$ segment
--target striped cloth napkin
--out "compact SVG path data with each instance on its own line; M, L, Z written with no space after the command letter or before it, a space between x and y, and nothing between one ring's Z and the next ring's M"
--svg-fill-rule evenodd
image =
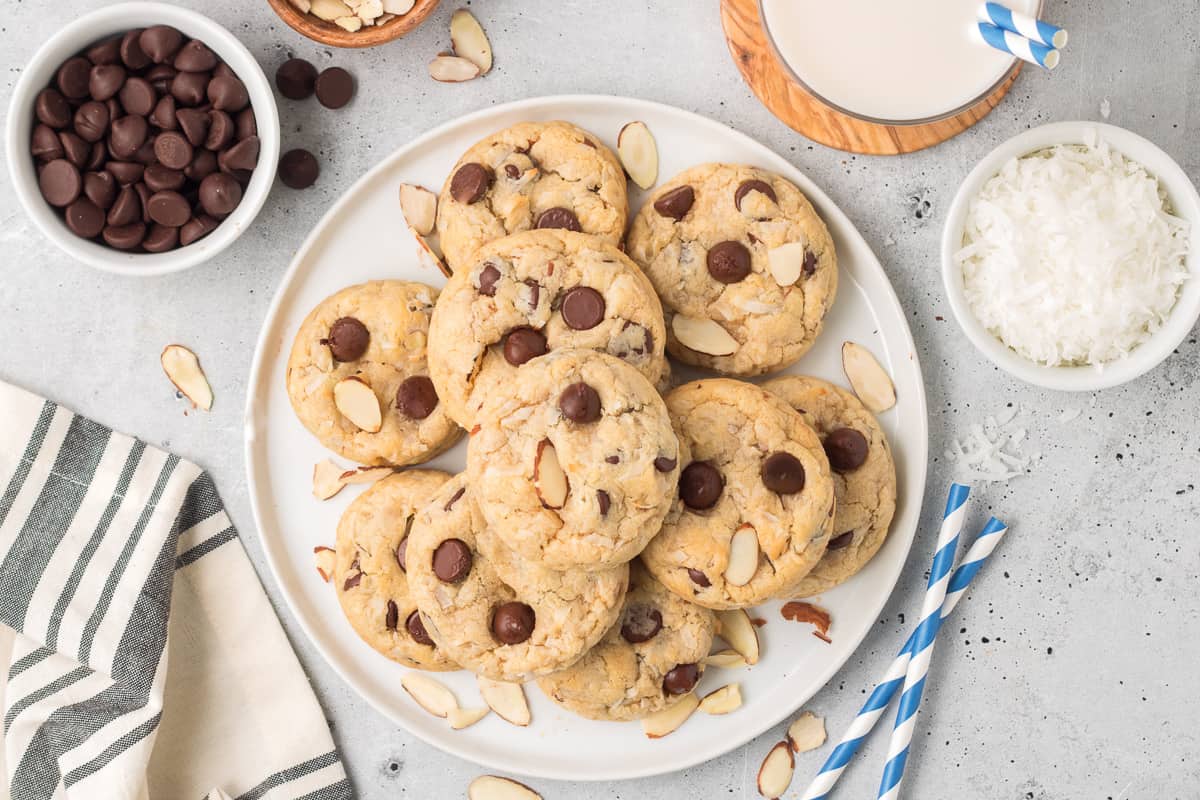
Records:
M227 516L210 477L194 465L0 381L0 708L3 712L3 748L0 765L11 799L132 800L144 798L202 798L342 800L353 795L323 714Z

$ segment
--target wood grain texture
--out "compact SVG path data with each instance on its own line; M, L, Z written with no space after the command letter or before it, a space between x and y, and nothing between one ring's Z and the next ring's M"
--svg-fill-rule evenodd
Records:
M308 38L325 45L342 48L361 48L377 46L401 37L417 27L438 5L441 0L417 0L412 9L404 15L396 17L380 25L366 26L353 33L313 15L301 12L288 0L268 0L269 5L288 26Z
M920 150L940 143L966 130L988 114L1008 92L1019 73L1019 69L987 97L971 108L959 114L937 122L914 125L886 125L858 120L829 107L815 97L793 78L778 58L763 26L758 0L721 0L722 23L729 50L741 74L760 101L776 116L794 130L815 141L839 150L872 155L896 155Z

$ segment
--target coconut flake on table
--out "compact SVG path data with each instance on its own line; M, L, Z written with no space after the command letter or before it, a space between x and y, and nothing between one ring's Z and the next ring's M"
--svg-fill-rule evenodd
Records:
M1189 236L1188 223L1172 214L1163 187L1143 167L1114 150L1092 133L1085 145L1061 145L1008 161L968 204L962 248L954 257L962 269L964 295L974 315L990 333L1027 359L1046 365L1101 365L1124 357L1159 329L1174 306L1189 272L1186 263Z
M1006 482L1025 473L1041 456L1041 452L1025 452L1024 447L1028 439L1029 413L1025 408L1012 404L995 415L988 415L983 422L969 425L967 437L952 440L944 455L958 466L955 478L972 481Z

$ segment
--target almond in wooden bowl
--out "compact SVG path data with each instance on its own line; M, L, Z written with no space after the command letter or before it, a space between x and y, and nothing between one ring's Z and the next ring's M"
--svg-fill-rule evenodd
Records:
M416 0L406 12L393 14L387 10L402 8L409 5L409 0L360 0L349 2L345 0L268 0L269 5L288 26L304 36L325 45L344 48L360 48L376 46L402 37L417 27L437 6L440 0ZM362 19L354 13L354 8L366 4L379 4L383 12L369 21L375 24L362 24ZM334 15L323 7L343 4L348 12L345 17L334 17L343 21L339 24L332 19L323 19ZM307 5L308 11L302 10Z

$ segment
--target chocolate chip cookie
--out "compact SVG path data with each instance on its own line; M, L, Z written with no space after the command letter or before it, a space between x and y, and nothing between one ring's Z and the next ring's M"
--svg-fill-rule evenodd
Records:
M676 594L709 608L722 609L750 606L772 597L789 596L824 554L835 513L835 492L828 459L817 436L797 412L776 396L752 384L726 379L696 381L676 388L666 398L668 410L690 458L680 476L678 495L661 531L648 545L642 558L654 576Z
M863 568L884 543L895 510L897 487L895 466L884 432L874 417L852 393L817 378L785 375L762 385L795 408L821 439L832 470L837 504L831 536L825 555L793 591L794 596L805 597L833 588Z
M631 563L629 588L618 620L599 643L571 667L541 679L538 684L544 693L561 706L587 718L606 720L629 720L643 717L672 705L694 690L704 670L703 660L711 647L715 626L715 615L710 611L687 601L670 592L651 576L637 560Z
M427 367L426 348L431 312L438 292L425 284L385 279L348 287L323 300L300 325L289 358L286 378L288 395L299 420L326 447L347 458L368 465L405 465L426 461L452 446L462 434L438 396ZM370 419L364 429L361 416L353 420L344 412L364 414L364 402ZM360 390L350 406L343 389ZM361 392L361 386L349 386L347 381L365 384L372 392Z
M611 355L576 349L556 351L525 366L516 379L496 386L480 409L469 440L468 469L481 509L498 537L525 558L555 569L603 570L634 558L658 530L670 507L680 468L680 447L665 405L656 390L639 372Z
M654 383L665 382L667 374L662 308L649 282L633 262L613 246L591 236L560 230L541 230L517 234L486 245L453 275L440 295L430 328L430 374L451 417L469 429L490 385L515 384L526 363L547 352L565 348L586 348L611 354L626 361Z
M371 647L391 659L407 666L436 671L458 669L457 665L438 649L428 634L409 592L406 568L409 529L417 512L451 476L438 470L411 470L384 478L363 492L347 508L338 523L335 564L332 580L342 609L354 630Z
M488 136L469 149L451 171L439 196L437 226L445 259L454 272L467 268L477 248L507 235L537 228L564 229L598 236L612 245L619 244L625 229L628 210L625 173L615 155L593 135L564 121L521 123Z
M635 217L627 239L627 251L648 275L660 296L667 316L668 352L683 362L729 374L745 376L770 372L794 362L812 346L837 290L837 262L833 242L823 221L797 187L778 175L750 166L711 163L690 168L656 189Z
M414 521L406 554L410 591L420 610L428 632L440 649L464 667L497 681L522 682L569 667L598 641L618 618L628 582L628 566L624 564L601 572L554 571L512 553L488 527L474 499L476 488L463 473L442 486Z

